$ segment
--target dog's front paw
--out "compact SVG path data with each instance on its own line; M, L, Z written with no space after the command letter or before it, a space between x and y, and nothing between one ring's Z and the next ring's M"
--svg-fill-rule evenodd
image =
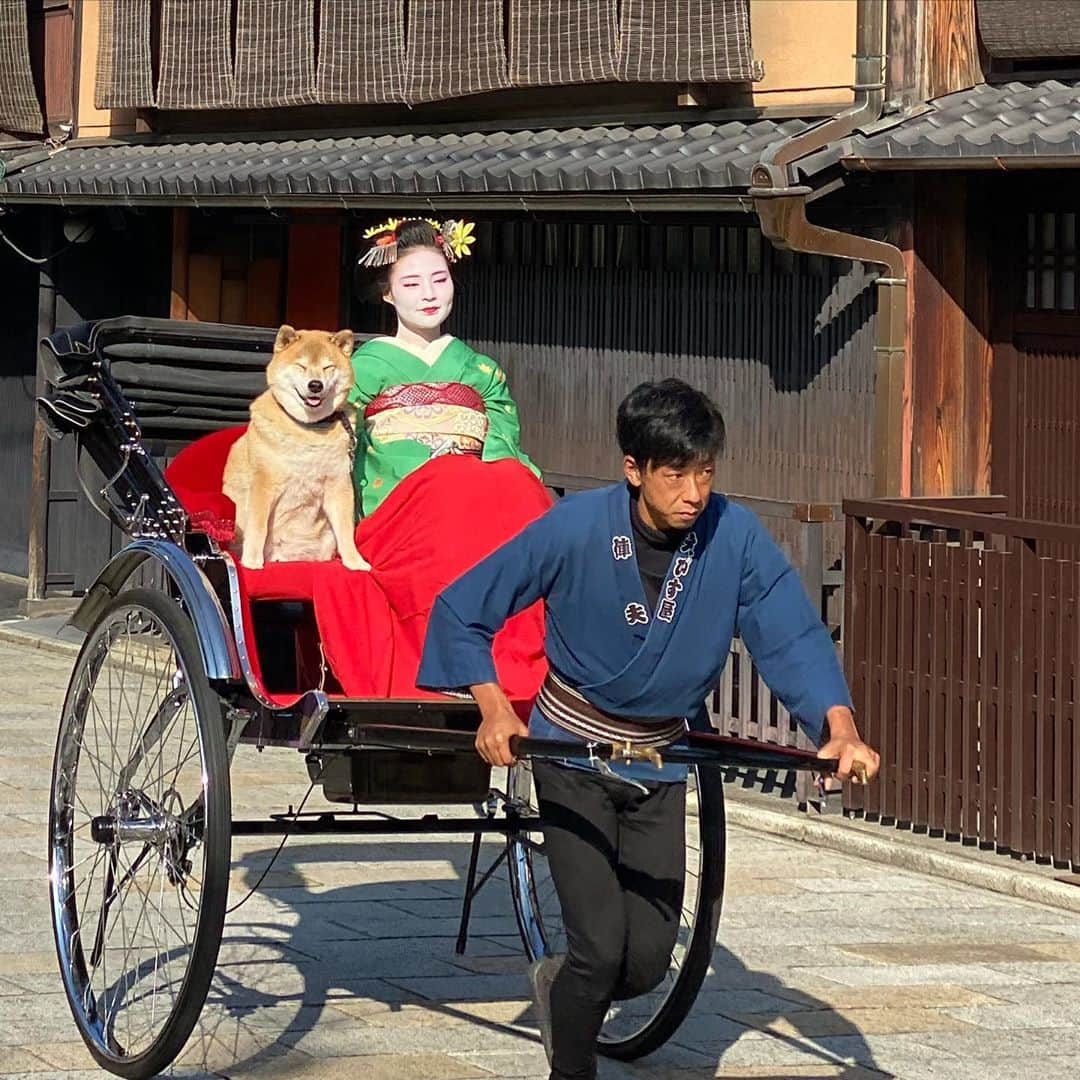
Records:
M264 568L264 557L260 554L255 554L243 553L241 557L241 564L247 569L256 570Z
M356 571L371 571L371 566L357 550L352 552L341 552L342 561L346 568Z

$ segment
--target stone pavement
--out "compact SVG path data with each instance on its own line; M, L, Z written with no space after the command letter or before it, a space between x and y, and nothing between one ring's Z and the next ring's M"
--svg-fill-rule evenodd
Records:
M20 602L26 594L26 586L24 582L4 574L0 574L0 622L17 618L20 614Z
M602 1063L600 1078L808 1077L1056 1080L1080 1075L1080 916L792 842L732 828L724 915L713 967L693 1013L666 1048L635 1064ZM506 884L499 878L478 899L467 956L452 951L468 845L458 840L379 838L345 841L317 838L293 839L249 903L229 918L215 982L199 1028L175 1072L179 1076L449 1080L546 1077ZM0 643L0 1077L99 1077L77 1036L62 994L51 944L46 889L45 832L52 746L71 657ZM247 816L285 808L307 790L306 774L298 754L240 748L233 772L235 812ZM265 865L275 844L266 838L234 841L234 887L238 898Z

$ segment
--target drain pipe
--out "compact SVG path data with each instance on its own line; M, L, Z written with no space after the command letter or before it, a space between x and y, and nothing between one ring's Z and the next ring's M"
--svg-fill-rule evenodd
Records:
M907 293L907 272L902 252L892 244L813 224L807 220L806 205L812 189L797 183L793 163L828 144L850 135L858 127L880 118L885 96L883 41L886 0L857 0L856 63L853 105L820 124L769 148L752 171L751 197L765 236L778 248L875 263L885 267L885 274L876 278L877 308L875 352L874 491L875 496L910 495L910 444L905 406Z

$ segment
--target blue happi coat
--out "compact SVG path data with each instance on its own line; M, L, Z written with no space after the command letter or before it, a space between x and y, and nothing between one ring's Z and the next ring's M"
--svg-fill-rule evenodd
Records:
M417 684L428 689L457 689L497 680L491 652L493 636L508 618L543 596L546 610L546 652L551 668L601 710L633 718L683 717L691 722L719 681L734 633L739 632L766 682L814 742L819 742L827 709L852 704L832 640L810 602L799 577L753 513L715 493L673 559L656 609L648 612L635 553L627 486L619 484L565 497L548 512L444 590L432 609ZM556 734L535 709L529 732L540 737L569 737L560 729Z

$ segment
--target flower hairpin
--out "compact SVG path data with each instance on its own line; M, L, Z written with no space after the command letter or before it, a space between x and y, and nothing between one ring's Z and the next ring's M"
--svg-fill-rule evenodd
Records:
M399 228L410 219L390 218L386 222L368 229L363 234L363 239L372 242L371 246L359 260L360 266L377 267L389 265L396 261L398 254ZM423 219L435 230L435 240L450 262L456 262L470 255L474 237L475 223L452 218L442 222L431 219Z
M474 234L475 224L458 219L444 222L441 228L441 234L455 262L471 254L471 247L475 239Z

